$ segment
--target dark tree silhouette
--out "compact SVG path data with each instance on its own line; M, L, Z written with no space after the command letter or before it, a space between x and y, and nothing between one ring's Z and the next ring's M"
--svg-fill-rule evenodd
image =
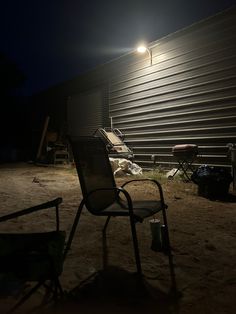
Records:
M23 72L19 68L17 64L9 58L3 53L0 52L0 90L2 95L9 95L17 88L21 87L25 81L26 78Z
M0 162L4 161L8 161L14 159L13 154L16 149L18 150L27 145L27 141L29 132L27 126L27 109L26 105L25 98L20 95L17 89L22 87L26 79L26 77L23 72L16 63L7 56L4 53L0 52L0 83L1 105L0 132L0 138L1 142L0 151Z

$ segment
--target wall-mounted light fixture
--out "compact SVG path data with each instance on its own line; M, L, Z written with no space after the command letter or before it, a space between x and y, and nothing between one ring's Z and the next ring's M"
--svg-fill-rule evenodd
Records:
M146 46L145 45L141 45L137 47L137 52L139 53L143 53L147 52L149 54L150 60L150 66L152 66L152 50Z

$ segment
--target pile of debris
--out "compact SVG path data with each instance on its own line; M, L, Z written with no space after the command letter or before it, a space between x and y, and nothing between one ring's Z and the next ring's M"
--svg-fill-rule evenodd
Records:
M141 175L142 173L142 168L137 165L137 164L132 162L132 161L122 158L113 158L109 157L110 162L112 167L113 172L115 176L132 175Z

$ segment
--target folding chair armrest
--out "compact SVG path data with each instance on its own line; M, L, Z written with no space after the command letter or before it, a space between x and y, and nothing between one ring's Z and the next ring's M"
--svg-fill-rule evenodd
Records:
M58 205L62 203L62 198L56 198L56 199L38 205L25 209L0 217L0 222L6 221L11 219L15 218L35 212L40 210L54 207L58 207Z
M147 179L136 179L130 180L126 182L122 185L121 186L122 189L127 185L134 182L144 182L142 181L152 182L157 186L162 204L166 206L164 201L164 197L163 190L161 185L157 180L151 179L145 178Z

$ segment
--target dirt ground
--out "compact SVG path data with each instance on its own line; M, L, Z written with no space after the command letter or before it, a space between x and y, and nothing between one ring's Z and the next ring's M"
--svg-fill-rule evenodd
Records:
M39 307L36 313L138 313L221 314L236 314L236 202L231 185L230 190L232 197L227 201L214 201L198 196L196 185L176 179L172 180L162 179L165 200L168 205L168 218L171 244L173 252L177 285L181 296L177 297L169 294L171 284L167 257L162 253L153 252L150 248L151 244L151 236L148 218L143 224L137 224L137 228L145 285L141 286L138 282L135 273L135 264L128 218L113 218L109 224L107 233L108 249L108 260L109 268L103 272L102 229L104 222L103 218L93 216L84 209L71 249L65 263L61 281L63 288L66 292L66 296L57 306ZM82 198L77 175L74 167L44 167L31 164L9 164L0 166L0 185L1 215L32 206L59 197L63 197L63 202L60 208L61 228L69 234L78 205ZM0 232L18 231L20 232L48 230L54 226L54 211L47 210L16 219L10 222L0 224ZM154 197L154 187L143 183L134 185L129 190L133 198L138 198L142 195L147 198ZM30 312L39 304L43 294L43 290L39 290L21 309L22 314ZM16 300L17 296L0 299L1 314L5 312ZM129 177L116 178L118 184L133 178ZM96 275L87 280L94 272Z

